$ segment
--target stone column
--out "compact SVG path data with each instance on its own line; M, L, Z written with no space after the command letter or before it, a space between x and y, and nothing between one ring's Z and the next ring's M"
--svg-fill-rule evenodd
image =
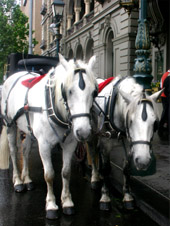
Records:
M80 18L81 7L76 7L74 8L75 14L75 23L79 22Z
M67 30L70 29L72 24L71 25L72 15L67 15Z
M84 0L85 6L85 15L89 14L90 12L90 0Z

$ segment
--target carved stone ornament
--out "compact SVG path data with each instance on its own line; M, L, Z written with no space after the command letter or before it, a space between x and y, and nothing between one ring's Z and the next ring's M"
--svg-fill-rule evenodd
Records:
M104 1L105 0L97 0L95 1L103 5Z

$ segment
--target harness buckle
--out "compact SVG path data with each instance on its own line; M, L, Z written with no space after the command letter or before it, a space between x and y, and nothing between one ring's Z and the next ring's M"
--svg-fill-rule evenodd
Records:
M105 134L108 139L111 139L111 135L112 136L110 131L106 131Z
M119 133L118 131L117 136L118 141L122 140L124 136L123 135L120 131Z
M25 106L24 104L24 109L25 111L29 111L29 105L27 103Z

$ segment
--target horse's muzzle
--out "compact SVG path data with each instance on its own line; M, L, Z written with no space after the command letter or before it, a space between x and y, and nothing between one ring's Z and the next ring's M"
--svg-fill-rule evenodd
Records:
M138 171L139 170L145 170L143 171L147 170L151 162L151 158L149 158L143 159L138 157L134 159L135 165Z

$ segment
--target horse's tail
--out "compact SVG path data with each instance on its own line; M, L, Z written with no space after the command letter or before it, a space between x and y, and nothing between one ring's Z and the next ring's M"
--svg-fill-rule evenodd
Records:
M7 127L5 126L3 126L0 138L0 169L8 169L9 167L9 158L10 154L8 141L7 132Z

